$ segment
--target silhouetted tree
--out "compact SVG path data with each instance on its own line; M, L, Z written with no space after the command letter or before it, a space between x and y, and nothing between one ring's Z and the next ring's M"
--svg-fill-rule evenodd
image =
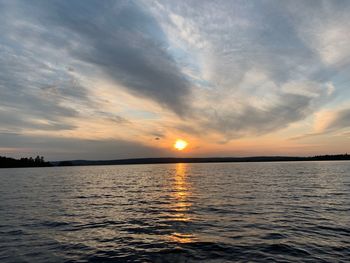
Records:
M34 160L32 157L28 158L24 158L16 159L13 158L3 157L0 156L0 168L4 168L23 167L48 167L53 165L49 162L45 162L44 157L40 156L42 157L37 156Z

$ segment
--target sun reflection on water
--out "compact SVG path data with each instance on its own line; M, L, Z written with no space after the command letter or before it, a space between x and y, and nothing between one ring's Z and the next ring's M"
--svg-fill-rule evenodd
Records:
M178 163L176 165L172 191L173 203L171 206L171 210L173 211L173 220L179 223L187 223L192 221L193 217L190 216L189 211L192 205L190 198L192 194L191 191L191 187L188 181L187 175L188 165L184 163ZM170 240L174 242L181 243L190 243L195 241L196 237L191 233L187 233L184 228L184 227L175 232L170 235Z

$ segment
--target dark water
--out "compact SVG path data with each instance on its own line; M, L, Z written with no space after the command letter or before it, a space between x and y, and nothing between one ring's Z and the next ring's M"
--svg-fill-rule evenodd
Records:
M350 162L300 162L296 163L241 163L146 165L14 169L0 169L0 262L212 262L350 262Z

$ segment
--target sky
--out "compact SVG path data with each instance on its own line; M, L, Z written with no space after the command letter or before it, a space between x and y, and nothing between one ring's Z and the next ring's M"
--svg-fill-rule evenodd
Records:
M218 156L297 155L305 156L331 153L346 153L350 148L350 1L297 1L239 1L143 0L133 1L49 0L33 1L0 0L0 155L16 157L42 155L48 160L87 159L108 159L175 156L192 157ZM176 139L182 139L190 143L184 151L178 151L172 147Z

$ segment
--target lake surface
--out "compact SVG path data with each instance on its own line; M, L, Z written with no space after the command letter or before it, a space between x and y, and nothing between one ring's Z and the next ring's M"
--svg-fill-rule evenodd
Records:
M108 166L0 169L0 262L212 262L350 262L350 162L302 162L282 163L244 163L176 164Z

